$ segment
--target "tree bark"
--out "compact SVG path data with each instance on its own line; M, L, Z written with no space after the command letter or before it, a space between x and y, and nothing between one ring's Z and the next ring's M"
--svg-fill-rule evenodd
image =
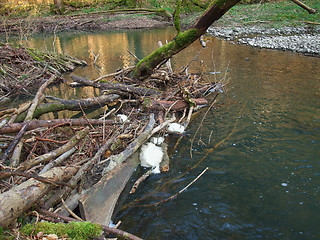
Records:
M98 88L102 90L115 90L123 93L127 95L128 94L134 94L140 96L149 96L159 94L159 92L155 90L141 87L137 87L128 85L115 83L97 82L92 81L82 77L75 76L71 76L71 77L74 81L85 85L94 87Z
M134 70L134 78L141 80L148 78L152 74L154 69L159 65L165 62L174 55L190 45L202 35L205 33L209 26L221 17L232 7L241 0L215 0L211 6L198 20L195 24L185 31L177 34L175 38L170 42L166 44L159 48L149 55L139 61Z
M1 194L0 195L0 227L6 227L23 213L31 207L53 188L53 185L41 182L37 180L33 179L29 179L21 184ZM76 167L57 167L39 176L47 178L53 181L57 181L64 182L68 180L72 176L76 173L77 169Z
M54 4L56 13L61 14L63 14L65 9L63 0L54 0Z
M120 98L120 96L116 94L112 94L108 95L102 95L98 97L84 99L72 100L63 100L52 102L47 103L39 105L35 110L33 116L35 118L37 118L46 113L51 112L55 112L64 110L79 111L93 108L98 107L104 106L106 104L114 101ZM16 118L16 122L24 121L23 120L26 113L22 113Z
M90 124L93 125L115 125L116 123L115 121L111 120L88 119L83 119L79 118L80 119L64 119L42 120L34 120L30 121L28 125L26 130L32 130L37 128L46 127L52 127L57 125L62 126L68 125L73 126L86 126ZM8 124L1 128L0 130L0 134L5 134L19 132L21 128L26 124L24 123L11 123L13 124Z
M174 101L155 100L151 100L151 102L150 107L147 103L147 108L159 110L167 110L169 109L173 111L180 111L190 106L190 103L187 102L182 100ZM202 98L199 98L195 99L189 99L197 105L195 106L207 105L208 103L208 101L206 99Z
M290 0L301 7L307 11L308 11L309 14L314 14L318 11L317 10L310 7L302 2L298 0Z

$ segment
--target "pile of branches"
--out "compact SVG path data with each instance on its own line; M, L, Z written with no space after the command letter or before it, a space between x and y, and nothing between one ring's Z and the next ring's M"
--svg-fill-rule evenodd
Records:
M33 100L17 108L6 109L0 112L0 141L1 145L0 176L0 226L5 227L14 224L17 218L23 214L29 212L31 207L37 208L38 215L45 219L54 221L58 218L68 221L70 212L78 206L78 201L84 191L107 175L133 155L150 137L156 134L163 136L167 133L167 125L173 122L178 122L187 126L194 111L203 106L209 105L205 96L210 95L213 100L217 94L217 89L222 87L225 82L206 82L200 74L189 74L186 68L174 74L169 63L165 66L156 70L152 76L142 82L130 78L131 67L91 80L77 76L72 76L73 82L70 87L90 86L100 89L101 96L93 98L73 100L66 100L44 95L44 90L57 78L52 73L38 90ZM75 119L62 119L38 120L43 114L62 110L72 110L81 112L83 117ZM89 119L85 113L86 109L98 108L105 107L105 113L97 119ZM105 226L104 231L119 235L128 234ZM132 239L139 239L132 235ZM168 170L167 166L164 171Z
M0 42L0 97L12 94L21 93L26 93L27 89L32 91L32 86L39 86L43 81L43 79L49 78L52 74L56 76L56 81L61 80L60 76L63 73L73 71L78 66L86 66L86 62L78 60L69 56L41 52L31 48L26 48L20 45L20 46L16 48L10 45Z

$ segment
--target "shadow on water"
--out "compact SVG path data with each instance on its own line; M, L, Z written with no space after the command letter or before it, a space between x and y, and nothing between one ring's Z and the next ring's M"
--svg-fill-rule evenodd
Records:
M314 239L320 239L320 205L320 158L320 59L287 52L254 49L246 46L234 45L208 36L208 46L198 58L204 62L194 65L193 71L205 71L208 78L220 77L227 70L230 82L227 86L227 95L221 95L218 99L218 104L206 117L193 145L193 160L189 156L190 142L204 113L197 114L197 120L193 121L177 149L171 155L171 171L167 174L153 175L146 180L133 196L129 197L125 206L114 219L123 221L121 228L147 239ZM133 64L134 60L127 50L141 58L156 48L158 39L164 41L173 37L175 32L171 29L156 29L158 30L80 34L69 34L53 37L32 39L30 46L51 50L54 42L56 51L68 54L87 61L90 66L78 70L73 74L95 78L99 76ZM197 42L173 58L176 70L191 61L202 47ZM81 97L90 97L97 94L91 87L80 93L63 85L52 89L52 93L64 98ZM176 198L156 207L140 207L136 205L154 203L174 194L191 182L206 166L210 168L199 180ZM187 174L180 176L198 162L208 151L211 153L194 169ZM93 66L94 56L99 54L97 62L99 69ZM220 141L224 142L214 151L209 151ZM175 137L170 137L171 142L176 141Z

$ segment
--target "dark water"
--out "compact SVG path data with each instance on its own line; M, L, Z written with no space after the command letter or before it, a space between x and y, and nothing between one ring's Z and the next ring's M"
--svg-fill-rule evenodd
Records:
M114 221L122 220L121 229L131 232L145 239L304 239L320 239L320 73L320 59L287 52L254 49L250 47L235 45L213 38L209 38L208 48L202 52L199 58L204 62L193 66L195 70L209 72L227 72L230 79L226 87L227 95L219 95L217 106L207 114L193 144L193 158L190 157L190 141L194 136L205 111L197 115L176 149L171 155L171 168L168 174L153 175L146 180L134 195L130 196ZM60 36L56 50L87 60L90 67L77 70L77 74L93 78L121 67L133 64L135 60L127 53L128 49L140 58L155 48L159 39L163 41L172 37L174 33L169 29L160 30L69 35ZM174 63L177 68L189 62L201 50L200 43L196 43L175 58ZM146 205L158 202L175 194L195 178L205 167L209 167L208 171L185 191L172 200L163 203L155 207ZM52 38L45 41L35 40L34 44L43 48L52 46ZM100 53L97 63L101 67L100 72L92 65L93 59L92 50L96 54ZM78 94L89 95L91 90L85 93L61 91L67 96ZM221 78L223 73L207 74L208 78ZM178 138L173 137L169 139L172 146Z

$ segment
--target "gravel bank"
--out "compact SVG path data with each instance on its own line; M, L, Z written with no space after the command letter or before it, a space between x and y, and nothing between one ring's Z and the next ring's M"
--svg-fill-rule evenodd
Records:
M251 27L211 27L208 29L208 33L214 36L228 40L240 44L245 44L254 47L273 49L282 50L287 50L316 56L320 56L320 26L312 26L310 27L285 27L277 29L273 28Z

